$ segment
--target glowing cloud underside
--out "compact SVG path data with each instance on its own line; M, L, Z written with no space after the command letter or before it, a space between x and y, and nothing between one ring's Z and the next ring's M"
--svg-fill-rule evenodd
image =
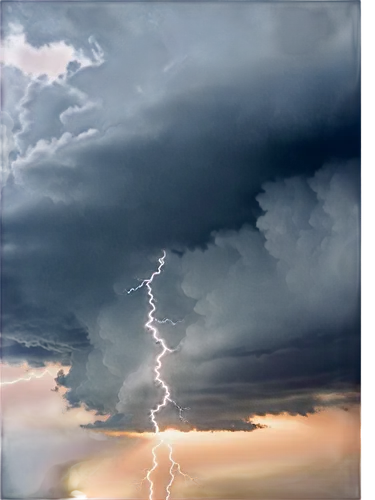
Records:
M151 332L155 344L161 347L160 353L156 356L154 366L154 380L156 384L162 388L164 394L162 399L154 408L150 410L150 419L153 425L155 434L159 435L159 441L152 449L152 467L147 471L146 478L149 484L149 500L153 500L154 496L154 483L151 476L158 467L157 450L164 442L157 419L158 414L162 408L166 407L168 403L172 404L178 409L180 419L186 422L182 414L184 409L175 402L171 397L170 389L167 382L161 377L162 361L166 354L174 352L169 348L156 327L154 323L164 323L169 322L175 324L167 318L163 320L157 320L154 316L156 309L155 301L151 285L155 277L161 274L165 261L166 253L163 249L162 257L158 259L159 265L156 271L151 274L150 278L144 280L136 287L125 291L129 294L135 292L145 286L147 289L147 293L149 298L148 302L150 307L148 314L148 319L144 327ZM173 449L171 444L167 443L169 451L170 468L169 471L170 480L166 488L166 500L170 500L171 489L177 473L182 475L191 479L188 475L182 472L180 464L173 459Z

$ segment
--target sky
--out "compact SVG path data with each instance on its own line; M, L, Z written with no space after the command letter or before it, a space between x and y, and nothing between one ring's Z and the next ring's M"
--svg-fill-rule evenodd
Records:
M148 459L143 444L152 441L149 411L161 397L152 377L155 347L144 327L148 310L146 290L125 293L153 272L164 249L166 253L165 267L153 286L157 304L156 318L174 321L157 326L173 351L164 361L163 375L170 383L173 398L186 410L183 424L173 404L160 414L161 428L185 431L171 437L185 443L187 468L196 469L204 449L204 488L180 485L180 495L244 498L279 494L281 475L284 495L292 495L287 484L318 476L319 492L309 479L310 498L352 496L358 493L358 414L360 371L360 64L359 3L277 3L27 3L7 2L2 4L2 141L3 145L2 234L2 366L8 382L29 370L46 376L3 387L3 454L2 483L4 499L51 495L58 499L80 488L66 490L66 470L105 454L118 457L116 477L138 474L121 470L122 457L138 449L140 462ZM291 456L294 479L289 481L279 467L276 443L291 448L301 422L308 470L298 470L299 446ZM261 479L265 465L259 466L251 483L245 481L256 458L240 451L245 442L264 451L271 478L267 492ZM343 453L331 463L338 479L345 469L348 483L332 479L332 485L317 464L332 446ZM238 477L206 450L229 450L233 444ZM40 435L45 435L45 460L20 463L19 456L35 456ZM52 409L48 419L39 413L45 397ZM120 488L100 495L134 495L128 480L128 494ZM18 398L23 402L18 425L13 407ZM102 484L114 483L104 466ZM344 445L335 432L345 428ZM52 474L45 469L52 461L57 467ZM314 438L322 445L314 456ZM86 495L99 495L84 484ZM24 480L15 481L21 466Z
M297 499L306 498L359 498L358 481L359 459L359 408L354 406L345 411L338 407L332 407L305 417L285 414L258 416L256 421L264 427L252 432L195 432L165 431L165 440L173 445L176 458L192 479L180 478L175 483L172 498L280 498L280 492L287 498ZM124 431L95 431L78 427L98 418L81 408L67 411L59 394L52 390L55 384L53 378L59 368L48 366L50 373L43 378L2 387L3 447L7 461L2 474L7 490L14 492L2 498L77 498L84 493L89 498L147 498L146 484L141 484L145 469L149 468L151 447L156 441L153 433L131 433ZM163 491L168 480L166 452L159 454L161 467L156 476L157 498L163 498ZM20 367L3 366L3 381L12 380L25 373ZM40 375L44 369L38 369L34 372Z

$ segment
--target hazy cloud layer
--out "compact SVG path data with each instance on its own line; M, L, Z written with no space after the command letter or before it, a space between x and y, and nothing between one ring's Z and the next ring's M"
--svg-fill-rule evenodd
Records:
M335 397L320 400L319 393L353 392L358 385L359 303L359 72L358 5L347 3L321 5L227 4L183 5L12 4L4 6L4 37L24 32L23 43L39 49L59 41L75 50L64 74L40 76L38 62L32 70L8 65L4 71L4 134L7 139L6 180L3 190L3 358L10 363L26 360L35 365L56 360L72 366L69 374L58 381L69 388L66 398L71 405L81 405L112 415L106 426L147 429L149 409L158 396L152 382L153 345L143 327L148 307L144 290L131 295L122 292L152 272L163 247L168 254L165 272L155 284L159 317L182 321L175 326L159 325L176 351L166 362L165 374L172 383L175 400L185 408L190 425L200 429L253 427L243 422L256 413L288 411L305 414L324 404L337 404ZM179 424L177 409L169 408L163 421Z

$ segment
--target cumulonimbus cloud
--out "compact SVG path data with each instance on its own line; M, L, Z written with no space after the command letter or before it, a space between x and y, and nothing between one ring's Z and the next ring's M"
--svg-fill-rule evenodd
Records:
M5 67L5 111L9 116L6 133L9 138L8 180L3 190L4 359L14 363L25 359L36 366L52 360L72 366L69 374L58 381L69 389L65 398L74 406L83 404L101 413L139 415L153 389L147 375L153 351L143 327L146 302L142 293L126 298L118 293L148 275L161 248L168 249L167 269L156 288L161 315L184 321L175 325L162 325L170 342L178 349L165 370L173 378L177 400L191 408L189 418L196 426L208 427L219 410L222 422L241 421L252 413L270 411L313 411L319 401L312 394L329 386L349 390L357 383L358 315L358 248L359 96L358 57L352 20L357 6L294 8L286 15L282 5L272 13L267 5L242 6L242 22L231 6L204 6L197 24L193 6L161 7L146 14L142 5L91 6L86 17L78 5L58 22L56 12L65 13L68 6L42 4L44 14L56 20L53 34L48 23L40 22L40 6L5 8L5 27L16 18L23 24L27 43L37 48L60 41L82 50L86 58L99 43L105 62L71 70L59 81L25 77L13 67ZM305 37L288 21L290 12L293 19L303 19L309 34ZM143 404L137 395L146 393Z

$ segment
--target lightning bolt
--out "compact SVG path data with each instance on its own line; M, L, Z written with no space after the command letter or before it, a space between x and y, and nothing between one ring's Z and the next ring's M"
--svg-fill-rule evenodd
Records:
M175 326L183 321L181 320L179 320L175 322L172 320L168 318L165 318L161 320L155 318L154 320L158 323L160 324L164 324L168 323L174 326Z
M160 335L158 329L154 326L156 322L161 323L168 323L177 324L165 317L163 320L157 320L154 316L156 309L155 300L151 286L155 277L160 275L165 263L166 253L164 249L162 255L158 260L159 264L157 270L153 272L149 278L145 279L136 287L123 291L130 295L145 286L147 288L148 302L150 306L145 327L151 334L156 345L160 346L161 350L155 359L154 370L154 382L162 388L164 394L162 399L154 408L150 410L150 418L155 432L159 437L159 441L152 449L152 466L147 472L145 478L149 484L149 500L153 500L154 496L154 483L151 476L158 467L157 451L164 442L157 419L157 414L169 403L173 404L178 410L180 419L184 422L188 422L183 416L183 411L187 409L180 406L171 398L171 393L168 384L161 378L162 361L164 356L175 351L168 347L165 341ZM180 464L173 459L173 450L171 444L168 443L170 466L169 472L170 478L169 482L166 488L166 500L170 500L170 490L175 479L176 472L191 479L188 475L182 472Z
M48 374L52 376L54 375L47 369L46 369L41 373L30 372L27 376L21 377L10 381L0 382L0 386L12 385L23 381L29 381L33 379L38 379L42 378L46 375Z

